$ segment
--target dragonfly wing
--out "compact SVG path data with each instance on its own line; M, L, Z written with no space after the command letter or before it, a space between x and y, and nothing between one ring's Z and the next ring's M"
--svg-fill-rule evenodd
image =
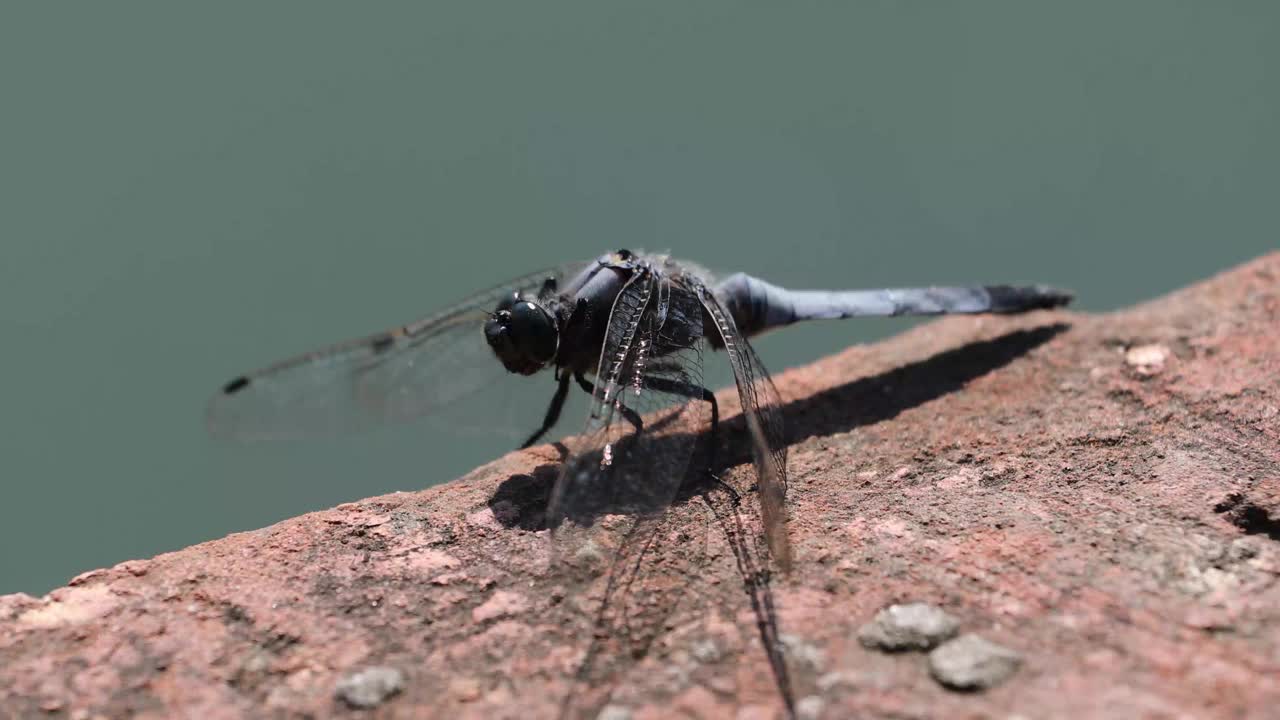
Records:
M548 521L554 532L556 562L577 565L579 560L613 554L638 520L663 514L686 479L694 449L709 423L710 405L701 400L704 342L701 305L696 294L663 276L643 268L634 273L616 299L610 316L586 428L574 442L555 486L548 509Z
M484 342L482 324L499 300L515 291L534 295L550 277L560 282L582 270L581 262L528 275L472 297L429 318L301 355L232 380L210 400L206 413L207 428L214 436L241 439L331 435L360 430L380 424L414 419L439 410L480 389L491 385L507 373Z
M752 440L753 458L757 474L762 520L770 553L781 570L789 571L791 563L791 549L786 525L785 498L787 483L787 449L782 421L780 397L769 375L753 349L737 329L732 316L709 289L702 285L699 290L699 298L708 315L712 320L733 371L745 421Z

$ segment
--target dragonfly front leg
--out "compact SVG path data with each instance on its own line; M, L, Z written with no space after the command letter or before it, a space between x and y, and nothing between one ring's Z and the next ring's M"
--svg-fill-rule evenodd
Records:
M520 449L528 448L534 444L557 423L568 394L570 374L566 372L559 379L559 383L547 410L541 427L535 432L521 445Z
M552 297L556 292L558 285L558 279L554 276L548 276L543 282L538 292L538 300L545 301Z
M637 436L640 434L644 426L641 417L633 410L619 403L616 407L628 422L632 425ZM580 371L573 374L579 385L585 392L594 397L595 393L595 387Z

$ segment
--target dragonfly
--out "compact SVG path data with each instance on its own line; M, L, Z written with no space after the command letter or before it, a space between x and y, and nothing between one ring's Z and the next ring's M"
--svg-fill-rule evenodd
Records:
M787 448L779 393L748 339L797 322L824 319L976 313L1016 313L1062 306L1071 301L1071 293L1043 285L943 287L823 291L786 289L741 272L718 280L698 265L658 253L633 252L623 249L591 260L535 272L480 293L424 319L285 360L228 381L210 400L205 418L213 435L242 439L338 432L441 414L507 373L526 377L548 372L556 385L540 423L520 447L538 444L556 425L574 385L590 396L587 421L563 460L547 509L547 523L562 546L580 549L603 514L648 518L663 513L677 496L697 455L707 476L714 477L721 421L717 397L704 383L704 362L709 354L722 353L731 370L751 450L763 537L772 561L785 572L793 563L784 503L787 489ZM695 454L700 439L706 450Z

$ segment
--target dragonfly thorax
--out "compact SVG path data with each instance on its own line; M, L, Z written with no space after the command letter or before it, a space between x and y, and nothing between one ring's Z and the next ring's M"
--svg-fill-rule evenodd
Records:
M524 375L533 375L555 359L559 344L559 330L553 315L540 304L522 298L518 292L501 301L485 323L484 332L486 340L497 357L508 371Z

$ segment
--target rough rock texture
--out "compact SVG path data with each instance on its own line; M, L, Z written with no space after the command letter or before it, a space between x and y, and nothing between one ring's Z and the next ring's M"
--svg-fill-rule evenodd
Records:
M783 713L782 687L802 717L1274 717L1280 698L1280 256L1273 254L1187 290L1127 311L1099 316L1062 313L944 319L873 346L857 347L777 378L790 434L790 519L797 560L791 576L768 578L751 563L756 514L742 429L730 392L719 395L728 421L724 478L744 495L739 506L692 493L650 533L620 600L598 581L577 593L550 564L541 514L559 455L551 445L505 456L446 486L352 503L161 556L84 574L45 598L0 597L0 717L550 717L572 688L580 699L568 712L619 718L773 716ZM935 604L958 618L963 629L1018 652L1024 663L1005 683L983 693L953 693L931 680L924 654L887 654L862 648L857 630L888 604L917 601ZM336 694L339 683L372 666L403 673L403 689L369 710L354 710Z

